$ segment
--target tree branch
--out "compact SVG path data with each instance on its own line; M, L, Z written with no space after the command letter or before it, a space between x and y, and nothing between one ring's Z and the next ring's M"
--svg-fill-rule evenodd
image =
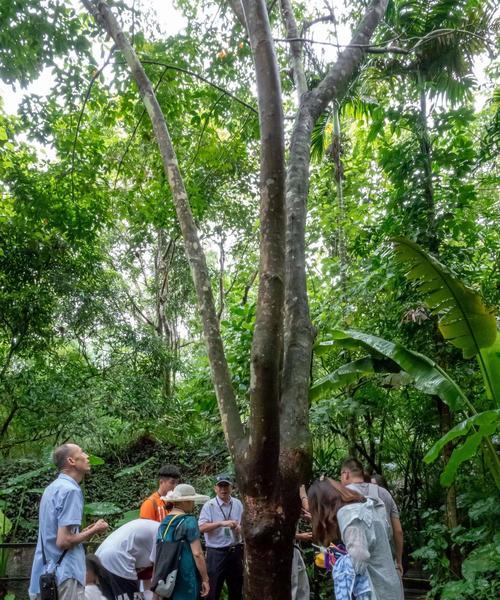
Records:
M311 94L310 107L312 117L315 121L325 109L328 104L334 97L338 100L342 98L363 57L372 35L386 10L388 0L372 0L371 4L367 10L361 22L353 36L349 45L340 55L325 77Z
M403 54L405 55L410 54L413 49L409 50L394 46L388 46L382 47L369 45L353 44L341 45L334 42L330 42L318 41L302 37L290 37L286 38L274 38L274 42L286 42L292 44L299 42L313 44L336 47L337 48L356 48L363 49L366 53L375 54L393 53L398 54Z
M115 50L115 46L113 46L106 60L103 64L101 68L96 71L92 77L86 92L81 110L79 116L72 147L71 164L70 174L71 172L71 195L74 200L74 169L76 149L76 145L85 109L90 96L93 85L102 72L109 63Z
M244 437L243 426L241 421L221 338L206 260L190 208L187 194L165 119L151 84L138 57L107 4L102 0L83 0L85 5L112 38L124 56L133 77L138 87L151 121L162 159L165 172L171 188L173 200L183 237L186 254L192 272L214 384L226 440L231 455L236 462Z
M257 115L258 111L253 106L242 100L232 93L224 88L195 72L188 69L160 61L145 58L141 58L141 63L146 64L152 64L166 67L170 69L190 75L206 83L212 87L220 91Z
M146 109L144 108L128 140L124 151L121 157L118 165L114 183L113 188L116 188L117 183L125 157L127 154L138 130L143 118L146 113ZM156 92L163 79L169 67L165 67L161 74L159 79L154 88L155 93Z
M303 34L309 29L315 25L315 24L322 23L334 22L332 15L328 15L324 16L318 17L309 21L304 21L301 28L301 36L299 37L303 37Z
M287 40L273 40L276 41L286 41L290 43L291 63L292 70L298 98L298 104L300 104L301 96L307 92L307 85L302 55L302 40L298 35L298 31L292 5L290 0L281 0L281 7L282 17L287 34Z
M229 4L237 19L239 23L245 31L247 31L247 27L245 18L245 14L243 9L242 0L228 0L228 4Z
M351 47L345 49L317 87L303 96L297 115L292 135L287 173L287 189L286 198L287 220L285 286L285 348L282 378L281 413L281 430L283 461L299 460L302 455L303 469L307 469L307 457L310 452L310 437L308 429L308 400L309 378L314 334L309 314L306 277L305 232L309 183L309 170L311 134L315 121L334 97L338 100L342 98L360 63L364 53L361 47L367 45L386 8L388 0L373 0L351 41Z
M242 0L254 60L259 104L259 116L261 143L260 168L260 244L259 287L251 359L250 404L251 409L250 420L249 463L245 471L239 471L242 480L252 484L257 494L268 494L277 484L276 478L279 456L279 373L282 350L282 325L284 286L284 236L285 228L284 205L285 169L284 146L284 123L280 80L265 0Z
M19 409L19 407L16 401L14 401L10 411L3 424L2 425L0 432L0 439L3 439L6 434L11 422L14 418Z
M243 306L247 303L248 299L248 295L252 286L253 286L258 274L258 270L255 270L252 274L250 278L245 286L244 293L241 301L241 305Z

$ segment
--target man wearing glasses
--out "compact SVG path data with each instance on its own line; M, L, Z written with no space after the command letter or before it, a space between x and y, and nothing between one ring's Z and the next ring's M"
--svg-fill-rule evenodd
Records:
M229 600L241 600L243 583L243 545L241 535L241 522L243 511L242 503L238 499L231 496L232 486L232 479L224 474L216 477L216 484L214 488L216 496L203 505L198 522L200 530L204 535L206 544L206 558L210 587L209 600L218 600L225 581L227 585Z

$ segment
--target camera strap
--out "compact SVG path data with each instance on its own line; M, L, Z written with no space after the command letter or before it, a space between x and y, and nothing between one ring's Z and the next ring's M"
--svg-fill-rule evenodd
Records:
M42 552L43 565L47 567L47 560L44 547L43 538L42 534L40 533L41 546ZM61 563L63 559L66 554L68 549L65 549L62 553L59 558L55 564L55 567L54 572Z

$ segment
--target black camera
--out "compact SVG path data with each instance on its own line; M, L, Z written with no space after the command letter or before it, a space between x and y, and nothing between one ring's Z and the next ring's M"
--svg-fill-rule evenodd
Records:
M50 573L47 573L40 576L40 596L41 600L58 600L58 592L57 585L56 576L54 572Z

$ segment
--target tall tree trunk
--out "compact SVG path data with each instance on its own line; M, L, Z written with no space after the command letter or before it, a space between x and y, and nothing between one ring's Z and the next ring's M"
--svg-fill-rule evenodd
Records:
M164 398L168 399L172 397L173 373L173 364L174 350L176 345L175 332L171 322L167 315L167 305L169 297L169 278L171 266L175 252L175 240L169 238L165 230L161 228L157 230L157 244L154 263L155 275L156 299L156 311L155 326L157 335L161 340L167 355L162 360L161 370L162 374L162 390Z
M336 184L336 195L338 216L337 221L337 254L339 259L340 273L340 285L344 299L347 291L346 286L347 257L345 235L345 211L344 192L343 188L344 178L343 168L341 156L342 149L341 144L341 134L339 108L338 103L334 101L333 106L333 132L331 150L331 154L334 171L334 177Z
M247 31L254 59L258 96L261 145L260 168L260 248L259 287L251 359L250 403L251 409L248 454L239 469L239 480L244 502L245 562L245 599L275 598L290 598L292 547L291 541L296 520L283 505L279 467L280 445L280 370L283 348L284 255L285 247L285 214L284 207L285 171L284 123L279 73L265 0L242 0Z
M205 340L225 437L231 455L235 463L244 441L244 433L236 402L235 395L221 337L220 331L205 254L202 248L189 203L184 183L166 122L152 85L127 37L122 30L115 17L104 0L82 0L84 5L113 40L123 55L138 89L151 122L162 160L164 169L172 194L173 201L183 238L186 255L190 266L202 322Z
M445 489L445 502L446 510L445 517L449 532L458 527L459 523L457 503L457 489L454 484ZM461 557L460 547L449 539L449 549L448 554L450 562L450 571L455 578L460 578L461 574L462 556ZM451 412L449 406L443 402L439 397L436 397L437 404L440 417L440 423L441 435L444 436L453 426L453 421ZM445 445L443 452L443 458L444 466L448 463L454 448L453 443L449 443Z
M432 167L432 148L428 128L428 122L426 92L425 84L419 71L418 75L419 89L419 128L418 135L421 155L424 168L423 190L424 200L425 229L420 236L420 243L434 254L438 254L440 241L436 229L436 213ZM445 491L446 520L447 525L450 530L458 527L457 490L454 483ZM439 416L441 432L443 436L452 426L452 417L449 407L436 397L437 408ZM451 543L449 553L451 571L459 578L461 571L461 556L459 548ZM453 444L447 444L443 454L445 465L448 461L453 450ZM437 322L434 321L435 335L440 341L441 337L437 328Z
M420 232L418 240L420 244L427 248L433 253L437 253L439 249L439 241L436 230L436 215L432 169L432 157L431 142L428 130L427 115L427 110L426 89L420 73L418 73L419 89L419 100L420 104L419 113L419 118L418 137L424 172L423 187L425 226L424 230Z
M423 181L423 201L424 229L419 233L418 240L421 245L434 254L438 255L440 242L436 227L436 212L432 166L432 146L428 128L427 102L425 81L419 70L417 74L419 99L419 114L417 135L419 143L424 174ZM458 527L457 491L454 483L444 492L446 510L445 521L450 530ZM441 434L444 435L452 426L452 417L449 407L436 397L436 402L439 418ZM450 545L449 555L451 571L456 575L460 577L461 567L461 557L459 548L454 545ZM447 444L444 450L443 457L446 465L451 455L453 444ZM437 322L434 320L434 334L437 341L441 342L441 337L438 331Z
M315 121L333 98L342 98L363 56L363 50L386 9L387 0L373 0L353 37L352 47L347 48L314 91L306 91L300 47L295 46L296 78L300 101L290 146L290 158L286 178L286 197L284 201L284 132L279 74L265 0L230 0L237 17L248 32L254 58L259 101L261 141L259 294L251 359L250 422L247 436L241 421L223 346L205 258L190 209L186 192L166 123L150 82L133 49L104 0L83 0L84 4L113 39L123 54L139 90L152 124L170 186L194 282L223 427L227 444L236 468L238 482L245 506L244 531L246 545L245 576L245 600L289 600L293 537L300 508L298 489L310 469L310 437L308 427L308 387L314 333L309 316L306 280L305 241L306 208L309 182L309 156L311 132Z

